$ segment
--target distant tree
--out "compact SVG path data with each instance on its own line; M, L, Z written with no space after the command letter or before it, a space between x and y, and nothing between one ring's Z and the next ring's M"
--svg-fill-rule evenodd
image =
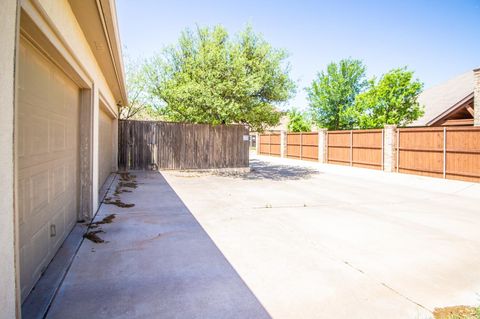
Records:
M352 108L353 108L356 96L366 87L367 83L365 75L365 68L363 64L360 60L344 59L336 63L330 63L327 67L326 72L322 71L307 89L311 112L318 127L326 128L335 130L353 128L355 124L355 119Z
M289 123L288 121L288 131L291 132L307 132L311 131L311 124L310 119L309 119L307 114L303 112L301 112L295 109L293 109L288 112Z
M120 107L120 119L158 119L160 115L153 105L151 96L148 91L149 81L147 74L147 70L144 61L137 59L136 60L126 57L125 69L126 71L126 82L128 98L128 104L124 106Z
M405 68L401 68L392 70L381 76L379 80L372 79L368 90L358 95L355 102L355 116L359 128L380 128L387 124L395 124L399 126L404 126L414 121L424 114L424 111L417 101L418 96L422 90L423 84L417 79L413 79L413 72L409 71Z
M296 86L289 76L289 66L284 64L287 56L285 51L274 48L248 27L234 38L230 39L226 30L220 26L210 28L198 28L194 31L188 29L182 33L176 46L168 48L150 61L149 70L152 94L162 103L163 112L168 119L175 121L198 123L219 124L242 123L248 125L253 129L261 131L267 126L277 125L281 115L276 106L292 97Z
M221 26L210 28L198 28L194 31L188 29L182 33L176 46L167 48L149 62L148 70L151 83L150 91L155 98L161 102L163 114L170 120L197 123L219 124L242 123L248 125L254 130L262 131L266 126L278 125L281 114L275 106L288 100L295 92L295 85L289 75L289 66L284 64L287 55L283 50L275 49L249 27L232 39L228 35L227 31Z

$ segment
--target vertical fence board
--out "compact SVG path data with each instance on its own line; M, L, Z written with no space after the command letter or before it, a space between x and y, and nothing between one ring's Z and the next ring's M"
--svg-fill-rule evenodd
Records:
M273 133L271 134L262 134L259 136L259 140L260 154L265 155L276 156L280 156L281 154L281 135L277 133Z
M249 167L249 154L248 141L243 141L243 136L248 136L248 129L240 125L227 125L213 126L207 125L161 122L120 120L119 125L119 133L118 160L120 169L135 170L180 169L201 169L235 167Z

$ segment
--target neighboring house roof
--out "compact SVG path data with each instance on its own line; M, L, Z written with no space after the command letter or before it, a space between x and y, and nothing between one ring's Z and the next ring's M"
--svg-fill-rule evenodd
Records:
M419 104L425 106L425 113L421 118L409 125L410 126L428 126L433 124L441 118L451 112L457 107L462 106L468 99L473 98L474 84L474 73L472 70L467 72L440 84L425 90L419 95L418 100Z

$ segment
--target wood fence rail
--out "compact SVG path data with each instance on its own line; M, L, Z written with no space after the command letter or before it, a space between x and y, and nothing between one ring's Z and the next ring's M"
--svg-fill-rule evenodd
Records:
M397 172L461 180L480 182L480 127L430 127L428 128L405 128L397 129L396 150L396 170Z
M383 170L383 163L384 131L376 129L378 130L360 130L338 131L328 131L326 144L327 146L327 163L329 163Z
M281 149L285 147L285 157L307 160L319 160L327 163L391 171L451 179L480 182L480 127L434 127L387 129L328 131L324 134L315 132L263 134L259 137L262 142L259 154L281 156ZM282 134L286 134L285 145L282 145ZM323 152L324 156L318 156ZM323 149L319 149L320 144Z
M281 154L281 138L280 134L262 134L257 142L259 146L259 153L265 155L276 156L280 156Z
M237 168L249 166L249 150L248 129L241 125L221 125L215 126L199 124L173 123L169 122L147 121L119 120L119 143L118 152L119 168L129 170L185 169Z

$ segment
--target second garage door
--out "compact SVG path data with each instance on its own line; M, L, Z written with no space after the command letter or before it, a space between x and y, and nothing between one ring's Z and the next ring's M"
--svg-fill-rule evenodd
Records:
M113 130L114 126L113 123L113 119L102 106L99 114L99 179L98 183L100 192L101 194L105 189L105 187L102 187L110 174L112 173L113 169Z

